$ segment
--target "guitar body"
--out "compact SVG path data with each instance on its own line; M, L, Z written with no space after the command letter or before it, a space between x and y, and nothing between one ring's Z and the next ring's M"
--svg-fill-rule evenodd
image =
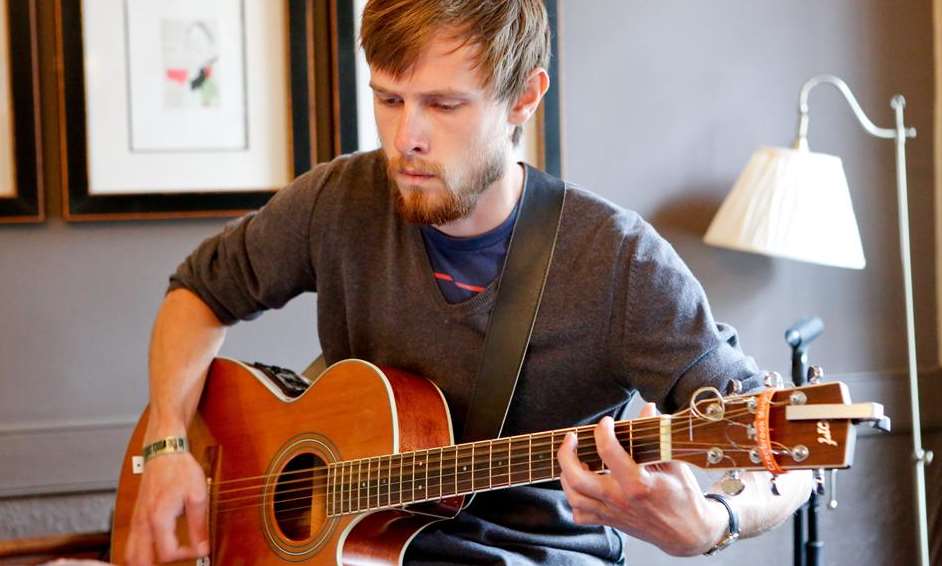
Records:
M220 357L212 363L197 414L187 431L191 452L203 467L210 484L210 511L211 564L240 565L270 565L300 562L311 564L399 564L408 544L419 531L431 523L454 516L464 503L460 496L415 508L418 512L394 509L355 514L330 514L324 496L324 478L316 474L328 463L454 444L450 419L444 398L432 382L397 370L382 370L360 359L335 363L310 384L290 390L279 387L273 377L253 367ZM140 484L141 450L148 414L145 410L133 434L121 469L112 536L112 561L123 561L133 508ZM186 541L185 521L178 520L177 537Z

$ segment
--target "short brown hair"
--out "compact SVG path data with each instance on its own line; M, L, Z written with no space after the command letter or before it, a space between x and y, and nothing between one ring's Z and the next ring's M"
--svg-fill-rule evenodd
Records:
M398 77L412 68L434 33L447 28L455 29L465 42L479 48L478 67L484 87L492 92L499 101L513 101L524 92L527 76L538 67L548 68L550 56L550 34L546 9L542 0L369 0L363 13L360 42L369 65ZM520 133L514 132L515 143Z

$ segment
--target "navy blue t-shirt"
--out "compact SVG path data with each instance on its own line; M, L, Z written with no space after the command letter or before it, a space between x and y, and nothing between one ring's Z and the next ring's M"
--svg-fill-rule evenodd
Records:
M463 238L450 236L431 226L427 225L420 226L426 250L438 284L447 302L456 303L469 299L483 291L500 273L508 247L514 224L517 218L521 199L520 198L508 218L497 227L481 235Z

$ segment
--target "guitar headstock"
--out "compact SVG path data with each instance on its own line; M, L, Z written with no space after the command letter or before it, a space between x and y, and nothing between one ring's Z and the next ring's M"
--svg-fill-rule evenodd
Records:
M840 382L829 382L793 388L772 389L760 393L723 397L713 388L700 389L691 401L690 408L671 417L671 459L684 461L707 470L742 469L763 470L779 470L821 468L846 468L851 465L856 435L854 424L870 422L883 429L889 429L889 419L883 415L883 406L876 403L851 404L846 385Z

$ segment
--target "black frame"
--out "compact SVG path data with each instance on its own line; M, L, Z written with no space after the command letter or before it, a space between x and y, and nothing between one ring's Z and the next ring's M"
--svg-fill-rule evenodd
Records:
M562 177L562 153L560 107L560 81L558 47L558 0L543 0L547 11L551 33L551 58L548 72L551 78L551 85L543 100L543 164L546 172L557 177Z
M268 190L239 192L211 190L181 194L171 194L158 192L122 195L93 195L89 193L87 163L83 34L81 0L56 0L56 27L58 55L60 59L59 72L63 214L67 220L122 220L237 216L264 205L279 187ZM341 144L339 126L340 66L338 62L339 43L345 34L352 37L352 30L339 29L338 24L346 21L337 12L343 12L346 0L327 2L320 0L282 0L286 5L288 25L288 42L285 49L289 62L291 100L288 131L294 175L298 175L309 169L313 163L329 160L340 152Z
M10 82L12 103L15 175L14 180L15 196L8 198L0 198L0 223L17 223L40 222L45 219L43 196L43 186L41 132L41 107L39 85L38 38L37 29L37 0L5 0L7 13L10 48Z

